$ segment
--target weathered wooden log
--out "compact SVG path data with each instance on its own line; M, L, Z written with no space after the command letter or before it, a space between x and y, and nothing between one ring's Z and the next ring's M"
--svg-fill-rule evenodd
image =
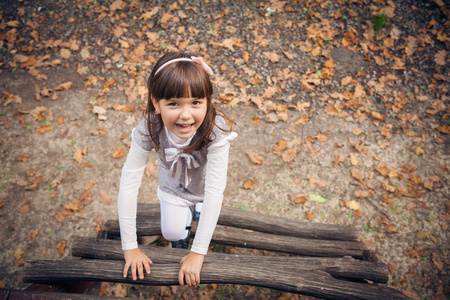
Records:
M358 241L359 232L356 228L340 226L339 225L318 223L305 222L297 220L292 220L275 216L262 214L234 208L222 207L218 222L218 224L274 234L293 236L303 238L308 238L330 240L335 240ZM160 219L160 209L159 204L148 204L138 203L137 214L138 221L151 221Z
M243 267L254 264L261 265L274 269L295 272L302 270L317 270L327 272L333 277L357 281L362 281L367 280L375 282L386 283L388 280L388 270L386 265L382 263L368 262L359 260L349 257L336 258L320 257L265 256L237 255L217 253L208 253L205 257L205 262L224 261L239 264ZM117 260L123 261L124 259L120 241L112 240L105 240L83 237L76 237L73 242L72 247L72 256L94 259ZM188 254L189 250L166 248L168 247L157 247L148 245L139 247L154 263L162 264L179 262L181 258Z
M362 254L365 249L365 245L359 242L351 241L323 240L299 238L290 236L283 236L228 227L217 225L211 241L215 243L232 246L281 252L309 256L335 257L350 256L357 258L362 258ZM136 225L138 235L161 235L160 220L154 220L154 222L138 222ZM120 235L119 222L110 220L105 223L105 230L117 235ZM196 225L194 222L191 232L195 234Z
M399 291L383 286L339 280L332 277L327 273L319 271L311 271L291 272L273 269L255 265L250 268L224 261L222 262L204 263L201 274L201 283L240 284L260 286L284 291L303 294L326 299L408 299ZM119 261L93 260L80 260L44 261L32 261L27 263L24 269L23 282L45 283L67 281L100 281L130 283L137 283L147 285L177 285L180 264L152 264L152 274L137 282L130 279L131 272L126 279L122 276L123 263Z
M99 296L83 294L68 293L52 292L47 292L33 291L21 290L1 289L0 287L0 299L17 300L65 300L78 299L83 300L87 299L98 300L115 300L122 299L124 298Z

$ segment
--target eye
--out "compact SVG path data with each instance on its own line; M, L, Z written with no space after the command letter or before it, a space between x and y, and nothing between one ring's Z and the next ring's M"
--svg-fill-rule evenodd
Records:
M201 104L201 101L195 100L197 101L193 101L192 104L195 106L197 106Z
M170 102L166 105L174 107L178 105L176 102Z

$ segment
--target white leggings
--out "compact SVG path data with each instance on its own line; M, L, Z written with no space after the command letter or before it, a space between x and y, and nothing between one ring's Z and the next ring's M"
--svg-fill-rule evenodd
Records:
M191 225L192 217L192 213L190 207L183 207L174 205L164 201L160 201L161 215L161 228L162 234L166 240L171 241L177 241L183 239L187 237L188 231L186 227Z

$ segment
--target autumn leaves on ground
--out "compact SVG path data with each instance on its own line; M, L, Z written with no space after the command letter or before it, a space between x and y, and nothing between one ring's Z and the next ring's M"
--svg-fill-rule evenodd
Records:
M0 86L1 90L0 125L1 134L0 221L1 227L0 286L22 288L21 271L26 259L57 259L69 256L73 236L94 236L106 220L117 218L116 200L121 169L129 147L131 129L139 122L147 100L146 79L155 60L167 51L188 51L200 54L214 68L215 103L236 121L235 130L239 135L232 148L224 205L294 219L356 227L361 230L361 239L369 249L376 249L378 260L389 265L389 285L416 299L444 299L449 292L448 223L450 219L448 154L450 126L449 103L449 8L440 0L418 1L348 0L235 1L231 0L177 1L19 1L0 2ZM246 286L205 285L195 289L146 287L104 284L101 293L107 295L200 298L300 298L288 293ZM157 167L152 153L141 188L140 201L156 203ZM246 250L227 247L220 250L240 254ZM262 251L252 251L256 255L268 255Z

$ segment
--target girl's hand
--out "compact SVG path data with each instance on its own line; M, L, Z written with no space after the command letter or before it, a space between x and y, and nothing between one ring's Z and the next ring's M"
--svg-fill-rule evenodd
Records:
M200 271L201 271L204 258L204 255L193 252L191 252L181 260L182 265L179 274L179 283L181 286L184 285L184 281L186 281L187 286L198 286L200 283Z
M123 271L123 275L126 279L128 272L128 270L131 266L133 280L137 280L136 271L138 269L139 278L142 279L144 278L144 274L143 269L145 267L147 274L151 274L150 265L154 263L139 249L135 248L130 250L124 250L124 255L126 263Z

